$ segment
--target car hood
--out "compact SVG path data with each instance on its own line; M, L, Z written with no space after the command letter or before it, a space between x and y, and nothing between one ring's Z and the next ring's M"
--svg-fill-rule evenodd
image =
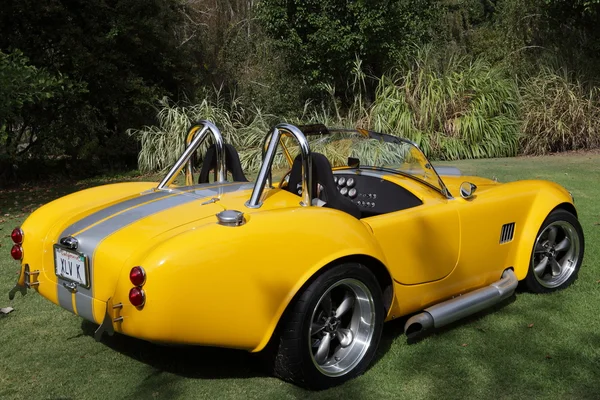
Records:
M480 194L488 190L499 186L503 184L493 180L486 178L474 176L443 176L442 178L450 193L456 197L459 196L460 190L460 185L464 182L469 182L475 184L477 187L477 193Z

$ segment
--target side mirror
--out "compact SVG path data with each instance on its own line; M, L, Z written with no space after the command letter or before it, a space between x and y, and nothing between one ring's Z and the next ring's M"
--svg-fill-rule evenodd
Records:
M459 189L461 197L465 199L469 199L472 198L477 188L478 187L474 184L469 182L464 182L460 185L460 189Z

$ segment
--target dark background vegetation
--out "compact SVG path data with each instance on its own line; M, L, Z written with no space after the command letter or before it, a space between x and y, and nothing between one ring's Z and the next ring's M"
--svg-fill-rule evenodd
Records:
M140 145L128 131L158 124L157 114L162 108L196 104L209 99L232 118L236 127L251 125L258 115L267 123L304 116L335 115L333 122L387 129L395 134L412 137L421 135L431 157L446 159L487 157L522 153L535 154L599 146L600 103L597 88L600 76L599 0L234 0L4 0L0 9L0 184L64 174L78 176L136 168ZM404 106L407 123L393 113Z

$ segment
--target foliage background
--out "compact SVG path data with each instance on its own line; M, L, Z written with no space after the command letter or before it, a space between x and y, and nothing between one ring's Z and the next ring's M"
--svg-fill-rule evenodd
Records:
M408 137L420 143L431 158L456 159L537 154L598 147L598 89L600 47L599 2L554 0L352 0L88 0L5 0L0 11L0 183L43 178L53 175L84 175L135 168L137 159L142 170L162 169L179 149L187 122L199 118L212 118L246 154L246 167L256 168L252 160L259 139L272 124L285 120L295 122L324 122L335 125L366 127ZM170 114L186 118L164 118Z

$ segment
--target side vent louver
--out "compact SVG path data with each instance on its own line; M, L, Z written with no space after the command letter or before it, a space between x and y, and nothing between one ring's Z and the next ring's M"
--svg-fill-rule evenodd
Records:
M514 236L515 223L514 222L512 223L504 224L501 229L500 244L503 244L512 241Z

